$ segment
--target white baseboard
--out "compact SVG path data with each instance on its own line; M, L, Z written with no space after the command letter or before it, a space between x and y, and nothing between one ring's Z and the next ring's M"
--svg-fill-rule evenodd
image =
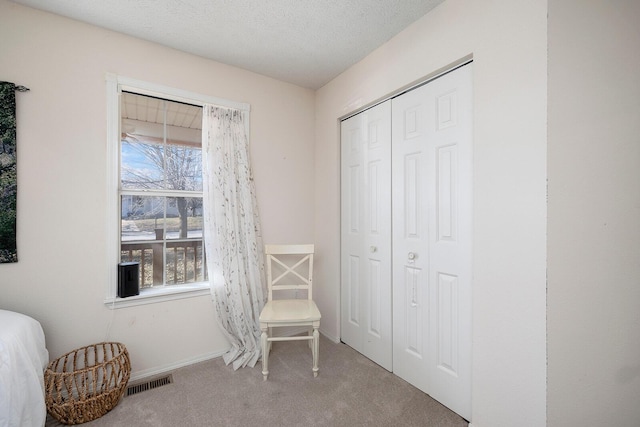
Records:
M212 359L222 356L227 350L223 350L223 351L205 354L183 360L173 363L139 371L133 372L130 378L130 383L144 378L158 376L186 366Z
M335 337L326 333L326 332L321 329L318 331L328 339L337 344L340 343L340 337Z

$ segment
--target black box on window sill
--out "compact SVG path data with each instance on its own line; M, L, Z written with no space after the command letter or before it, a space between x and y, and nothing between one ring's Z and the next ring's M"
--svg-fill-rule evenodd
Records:
M124 262L118 264L118 285L117 296L122 298L139 295L139 262Z

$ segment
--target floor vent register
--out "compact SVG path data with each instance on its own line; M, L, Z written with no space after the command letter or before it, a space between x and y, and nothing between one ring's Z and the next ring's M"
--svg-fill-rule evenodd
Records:
M128 386L126 392L126 396L130 396L136 394L159 387L173 383L173 379L171 374L164 376L138 383L132 384Z

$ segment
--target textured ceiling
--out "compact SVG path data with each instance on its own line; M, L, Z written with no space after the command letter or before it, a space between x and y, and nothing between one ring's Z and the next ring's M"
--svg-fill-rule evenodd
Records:
M107 0L11 0L17 3L47 11L133 36L265 75L301 86L315 89L322 86L445 0Z

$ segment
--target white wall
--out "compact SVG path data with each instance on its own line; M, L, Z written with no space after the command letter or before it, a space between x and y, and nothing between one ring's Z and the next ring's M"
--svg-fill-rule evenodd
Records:
M43 324L52 358L80 346L107 339L123 341L131 353L134 375L220 353L229 345L215 324L213 306L209 297L205 296L112 311L104 306L107 264L106 241L117 237L106 235L107 175L105 73L111 73L202 94L251 104L251 152L265 242L305 242L313 240L314 214L313 182L314 178L314 92L262 76L157 45L0 0L0 78L30 87L30 92L17 95L18 145L18 263L0 265L0 308L19 311L31 315Z
M549 119L548 150L549 177L548 244L548 426L640 426L640 85L640 2L633 0L551 0L549 4Z
M546 347L545 342L546 288L546 174L547 2L530 0L481 2L469 0L448 0L317 92L316 107L316 242L322 258L318 260L316 272L318 287L316 294L322 309L324 333L335 338L339 336L339 158L339 133L338 118L460 59L472 53L474 60L474 232L472 423L474 427L543 426L546 421Z

